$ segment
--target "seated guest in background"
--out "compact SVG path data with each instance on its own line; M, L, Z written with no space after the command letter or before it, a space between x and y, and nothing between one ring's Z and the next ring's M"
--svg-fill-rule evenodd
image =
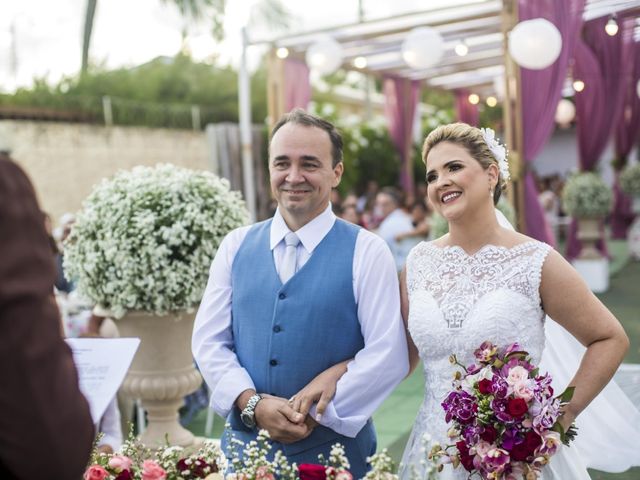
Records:
M59 313L53 295L55 272L51 251L41 212L32 185L22 170L5 154L0 151L0 264L0 404L2 412L0 419L0 479L40 479L75 480L80 479L89 459L94 433L88 403L79 390L77 374L71 352L62 338Z

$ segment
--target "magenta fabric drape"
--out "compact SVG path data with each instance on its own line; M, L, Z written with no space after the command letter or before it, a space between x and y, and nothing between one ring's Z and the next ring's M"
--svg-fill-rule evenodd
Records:
M420 91L420 82L398 77L385 77L384 84L385 106L384 111L389 127L390 136L401 158L401 169L399 177L399 184L404 191L413 193L414 187L412 156L412 133L415 114Z
M468 99L470 92L465 89L459 89L455 91L455 107L457 119L459 122L463 122L473 126L479 126L479 109L477 104L475 105L471 104Z
M624 86L628 80L627 76L631 69L631 64L624 64L623 38L628 34L629 22L623 22L617 36L609 36L604 30L608 17L602 17L586 23L583 30L583 38L578 40L575 51L574 78L583 80L586 88L575 95L579 161L580 171L595 171L598 162L613 132L623 106L626 93ZM581 244L575 234L575 229L573 225L569 232L566 255L571 259L577 257L581 249ZM604 235L598 247L604 255L608 255Z
M560 31L562 38L562 48L559 58L550 66L541 70L532 70L521 67L523 142L523 159L526 167L530 167L552 133L555 126L554 118L557 105L561 97L561 93L569 61L572 55L576 39L580 31L585 0L565 0L561 1L551 0L519 0L519 17L520 21L543 17L552 22ZM525 200L526 233L530 236L553 245L554 241L539 202L536 184L530 169L525 167L525 174L523 181Z
M622 192L619 185L619 175L622 168L626 165L629 153L640 136L640 100L636 91L636 86L640 78L640 44L633 41L633 26L635 19L625 17L623 29L623 65L630 65L632 69L627 76L627 81L624 89L626 93L623 106L620 112L614 133L615 149L615 157L614 203L610 222L612 239L625 239L628 229L634 218L631 206L632 201L630 197Z
M311 99L312 93L309 76L309 69L305 62L297 59L287 58L284 62L284 91L285 111L288 112L295 108L299 108L306 109Z

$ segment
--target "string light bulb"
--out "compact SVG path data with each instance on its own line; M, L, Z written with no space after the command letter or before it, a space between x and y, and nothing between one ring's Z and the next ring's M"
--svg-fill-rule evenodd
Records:
M610 36L614 36L618 33L619 27L615 17L615 15L612 15L607 22L605 26L605 30L608 35Z
M581 80L574 80L572 85L574 90L577 92L581 92L583 91L585 87L585 83Z
M285 47L281 47L276 50L276 54L278 58L283 59L287 58L289 54L289 50Z
M480 99L478 95L474 93L473 93L469 95L468 98L469 103L473 104L474 105L478 104Z
M467 55L469 49L465 41L463 40L462 40L455 46L454 50L457 55L462 57Z
M356 68L361 69L362 69L366 68L367 64L367 59L363 56L358 56L353 60L353 64Z

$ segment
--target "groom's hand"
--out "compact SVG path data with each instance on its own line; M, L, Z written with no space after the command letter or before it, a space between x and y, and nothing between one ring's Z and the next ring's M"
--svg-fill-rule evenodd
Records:
M286 399L278 397L262 394L263 398L256 407L255 412L256 421L259 428L266 429L269 433L272 440L286 444L293 443L309 436L314 428L304 422L305 416L291 408Z

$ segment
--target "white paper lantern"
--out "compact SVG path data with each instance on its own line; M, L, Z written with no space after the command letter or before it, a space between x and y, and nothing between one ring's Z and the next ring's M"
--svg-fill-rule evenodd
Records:
M562 38L560 33L554 24L543 18L538 18L521 22L515 26L509 35L509 52L514 61L522 67L536 70L546 68L555 62L559 56L562 48Z
M555 116L555 120L558 124L563 125L567 125L574 119L576 111L575 105L571 101L567 99L561 99L558 104L556 109Z
M319 37L308 49L306 53L306 62L309 68L317 72L322 75L326 75L334 72L341 66L343 58L343 53L341 45L331 37L327 35L324 35Z
M431 67L437 64L441 59L444 53L444 42L442 37L435 29L428 27L417 27L410 31L405 38L402 44L402 56L405 62L411 67L415 69L423 69Z

